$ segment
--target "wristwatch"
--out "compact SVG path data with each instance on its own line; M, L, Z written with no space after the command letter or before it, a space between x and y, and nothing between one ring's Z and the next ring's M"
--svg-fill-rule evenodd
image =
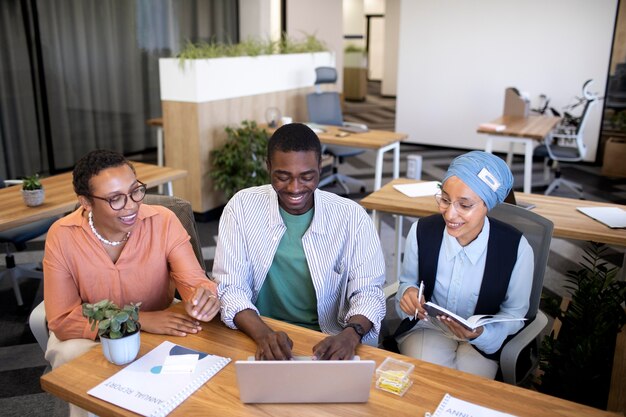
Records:
M361 341L362 339L366 333L362 325L361 325L357 323L347 323L344 328L353 328L354 330L360 338Z

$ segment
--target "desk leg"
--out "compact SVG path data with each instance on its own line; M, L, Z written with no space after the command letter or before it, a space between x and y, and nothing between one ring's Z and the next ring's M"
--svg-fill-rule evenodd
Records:
M400 160L400 143L396 141L395 146L393 149L394 153L393 172L393 178L395 179L399 178Z
M401 246L403 234L403 215L395 215L395 234L394 251L395 249L394 257L394 261L393 276L397 283L399 280L399 273L401 269Z
M163 185L163 189L165 193L165 195L171 196L175 196L173 194L173 188L171 180Z
M514 142L510 142L509 144L509 148L506 159L506 162L510 169L512 167L514 151L514 147L515 143Z
M492 153L493 145L493 140L491 136L489 134L487 137L485 148L485 152L490 153Z
M525 193L531 193L532 185L532 171L533 149L533 144L531 140L527 140L525 144L524 174L524 178L523 191Z
M164 165L164 161L163 138L163 129L160 125L157 128L157 164L158 166L162 166ZM159 184L158 189L159 194L163 194L163 186ZM171 191L171 183L170 185L170 193Z

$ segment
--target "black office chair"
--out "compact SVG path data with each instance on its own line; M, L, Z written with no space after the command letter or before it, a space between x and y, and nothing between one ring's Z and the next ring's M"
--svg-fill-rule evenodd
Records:
M367 131L367 127L363 125L348 122L344 122L342 112L339 94L335 91L321 91L321 84L334 84L337 79L337 74L335 68L331 67L318 67L316 70L316 79L315 83L316 91L307 95L307 101L308 117L309 121L316 124L338 126L345 128L351 129L355 132L362 131ZM333 161L332 174L322 179L319 184L319 187L323 187L331 183L336 182L343 188L347 195L350 191L348 184L358 185L361 192L365 192L366 184L362 181L345 175L338 172L338 164L342 162L344 158L356 156L365 152L364 150L350 147L332 145L324 146L323 151L330 154L334 157Z

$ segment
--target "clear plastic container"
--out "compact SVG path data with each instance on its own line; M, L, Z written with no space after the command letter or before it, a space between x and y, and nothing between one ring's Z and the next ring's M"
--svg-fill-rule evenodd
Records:
M376 370L376 374L377 378L376 385L377 388L403 397L404 394L412 384L412 380L409 377L414 368L414 365L406 362L389 357L388 356Z

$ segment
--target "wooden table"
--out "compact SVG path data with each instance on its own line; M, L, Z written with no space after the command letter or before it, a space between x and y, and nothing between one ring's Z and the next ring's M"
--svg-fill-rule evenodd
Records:
M73 210L77 202L77 198L72 186L72 171L42 179L41 182L45 190L45 203L36 207L28 207L23 203L20 185L0 189L0 200L2 204L0 208L0 231L7 230L39 220L63 214ZM183 178L187 175L187 171L137 162L132 162L137 172L137 178L145 183L149 188L168 183L168 194L172 195L171 181Z
M141 333L141 356L166 339L188 347L231 358L231 362L170 414L170 416L304 416L318 417L383 416L423 416L426 411L433 412L446 392L468 401L522 417L584 416L589 417L610 416L614 414L518 387L486 379L368 346L360 346L357 351L361 358L375 360L378 366L388 356L415 364L415 369L411 375L413 385L402 398L376 389L373 378L369 402L361 404L244 404L240 402L233 361L244 360L254 353L255 347L252 341L241 332L226 328L221 322L215 320L203 326L201 334L184 337L163 336ZM88 395L87 391L115 373L121 368L107 362L98 346L79 358L44 375L41 379L42 388L52 394L101 416L136 416L136 414ZM324 337L322 333L267 319L274 329L287 331L294 342L294 355L310 355L312 346ZM178 305L172 308L182 310L182 306Z
M542 195L538 194L515 193L516 199L537 205L531 210L554 222L553 237L598 242L615 245L626 246L626 229L612 229L597 221L577 211L575 207L617 207L626 210L626 206L622 205L567 198ZM416 180L403 178L394 180L375 192L361 200L360 204L367 209L399 215L396 219L395 258L394 267L396 275L399 270L400 257L399 256L400 240L402 236L402 216L423 217L440 212L433 196L411 198L393 188L393 184L408 183L415 183ZM373 218L378 227L379 218L376 214Z
M504 130L497 132L493 130L482 127L477 128L477 132L487 134L487 139L485 151L492 153L493 140L501 140L509 142L509 149L507 157L507 164L511 167L513 154L513 148L515 143L522 143L525 147L524 172L524 180L523 191L526 193L531 193L532 176L532 164L533 150L535 146L539 141L543 141L551 132L561 119L558 117L540 115L542 116L517 117L509 116L502 116L490 122L490 124L501 125L507 126Z

